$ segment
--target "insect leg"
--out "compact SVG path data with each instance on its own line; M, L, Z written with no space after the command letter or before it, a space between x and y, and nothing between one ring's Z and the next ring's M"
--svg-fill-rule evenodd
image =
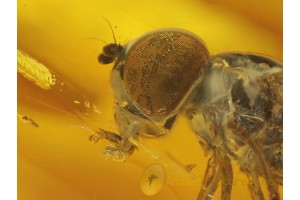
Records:
M222 159L220 162L220 164L222 171L223 176L222 180L222 184L221 199L224 200L230 200L231 198L231 194L233 179L233 172L231 162L229 158L225 155L222 155L223 158Z
M249 174L247 173L248 178L249 182L248 181L248 186L251 196L253 200L264 200L264 196L263 193L261 189L260 183L256 172L255 169L250 169L250 173Z
M222 172L220 168L219 169L218 164L213 155L208 161L207 167L205 173L202 184L201 189L198 196L197 200L209 199L209 197L213 197L214 194L217 188L219 182L222 176Z
M238 134L244 138L246 142L249 146L257 158L257 162L259 163L264 179L265 178L267 185L269 193L269 198L272 200L276 200L280 199L279 196L277 188L279 186L273 183L270 171L271 171L270 168L267 163L265 157L260 149L257 145L252 139L249 135L245 127L238 124L233 120L229 120L227 124L228 126L228 128L235 129Z
M90 141L94 143L98 142L101 139L105 139L112 143L106 146L104 151L104 155L108 157L112 157L113 160L118 161L123 161L129 156L133 153L136 148L136 145L131 142L131 139L137 139L139 132L139 124L136 120L132 119L128 116L128 112L117 105L116 109L115 118L120 133L118 134L108 131L101 129L95 133L96 134L90 136Z

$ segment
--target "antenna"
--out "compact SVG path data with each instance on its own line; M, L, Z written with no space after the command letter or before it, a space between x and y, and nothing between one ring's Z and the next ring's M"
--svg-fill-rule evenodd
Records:
M107 42L99 38L95 37L90 37L86 39L95 39L100 41L106 44L109 44Z
M112 27L109 21L104 17L103 17L107 22L110 27L110 28L112 32L115 44L116 44L116 40L115 35L113 31Z

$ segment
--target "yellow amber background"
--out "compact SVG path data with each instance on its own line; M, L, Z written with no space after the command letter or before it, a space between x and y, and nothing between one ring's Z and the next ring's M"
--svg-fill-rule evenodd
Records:
M178 119L171 133L158 139L141 138L148 151L141 149L125 162L118 162L102 157L105 140L93 145L87 138L98 128L117 132L113 116L113 98L109 83L109 75L112 65L102 66L96 61L104 43L100 41L113 42L111 30L103 17L107 18L112 25L117 41L123 44L146 32L159 28L174 27L186 29L199 35L205 42L211 54L227 51L241 51L263 53L282 61L282 1L260 0L245 1L231 0L178 0L168 1L154 0L150 1L132 0L125 1L117 0L74 0L70 1L48 0L18 0L18 48L49 68L65 84L63 88L56 86L49 90L44 90L18 73L18 199L25 200L107 199L154 199L161 200L170 199L174 200L179 199L189 200L196 199L206 165L207 159L184 118ZM143 194L139 186L143 171L152 163L160 163L166 171L165 185L159 193L150 197ZM244 175L238 171L238 166L234 165L235 175L232 199L250 199ZM22 120L19 116L28 116L40 127L34 127ZM190 173L185 173L184 167L190 164L198 164ZM90 104L96 106L94 110L87 106L82 106L85 98ZM159 159L153 158L149 152L154 153ZM216 200L220 194L216 194Z

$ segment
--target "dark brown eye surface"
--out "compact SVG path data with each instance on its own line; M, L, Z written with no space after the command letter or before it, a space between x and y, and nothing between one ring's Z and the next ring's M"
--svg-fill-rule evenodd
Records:
M201 73L208 60L208 51L200 38L189 32L177 29L167 29L148 34L138 40L132 45L127 54L123 73L125 88L129 96L138 107L147 115L153 118L163 118L173 113L185 97Z

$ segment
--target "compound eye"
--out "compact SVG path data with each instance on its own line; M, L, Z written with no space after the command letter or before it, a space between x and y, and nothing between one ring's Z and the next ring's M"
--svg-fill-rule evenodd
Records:
M113 62L115 58L114 57L110 57L105 55L102 53L98 56L98 62L102 64L109 64Z
M208 61L209 54L207 49L202 40L197 36L189 32L178 29L166 29L147 34L135 41L127 50L123 71L124 83L125 89L129 97L147 117L158 120L174 115L185 100L185 99L200 78ZM170 120L170 124L166 124L166 128L171 127L172 125Z
M114 43L110 43L112 44L109 44L103 47L103 54L108 57L115 57L113 58L117 57L117 56L121 50L120 47L120 45Z

